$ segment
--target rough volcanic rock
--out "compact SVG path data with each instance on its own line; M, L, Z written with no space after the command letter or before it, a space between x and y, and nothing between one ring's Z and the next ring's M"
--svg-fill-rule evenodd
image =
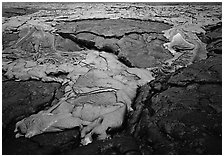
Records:
M3 108L2 106L3 120L3 128L13 120L17 119L18 120L24 117L37 112L42 109L46 107L51 105L51 102L55 99L59 99L62 95L59 94L59 89L61 85L58 83L45 83L38 81L17 82L13 81L7 81L2 83L3 87L2 88L3 92L2 97L2 102Z
M84 32L88 32L106 37L113 37L118 38L130 33L135 32L139 33L148 32L148 33L153 32L161 33L161 31L170 28L170 26L164 23L159 23L159 25L158 26L158 22L149 21L145 21L128 19L104 19L100 20L87 20L72 22L66 22L56 26L58 32L62 32L72 33L76 34Z
M192 65L188 66L188 68L182 70L181 72L174 75L168 80L169 84L171 84L181 86L185 86L193 83L206 84L221 84L222 80L222 73L221 75L222 67L222 58L219 56L215 57L211 57L206 60L202 61L199 61L196 65Z
M204 36L204 40L208 45L206 47L208 52L210 52L210 55L215 54L221 54L222 52L222 23L218 23L215 25L207 26L206 28L206 32Z
M54 46L56 50L68 52L81 51L82 49L79 45L72 41L72 40L65 37L64 38L61 36L57 35L56 37L55 35L55 42Z
M205 44L200 40L196 34L197 32L201 33L202 31L204 34L204 31L198 23L198 25L189 23L185 23L187 24L180 25L164 31L164 36L170 40L169 44L168 42L163 45L175 56L169 60L166 61L168 69L172 69L174 70L170 72L173 72L178 69L182 67L185 67L192 64L193 63L207 58L206 44Z
M77 128L69 130L65 130L64 132L56 132L39 135L29 139L25 138L26 137L15 138L15 133L13 133L14 126L15 124L13 123L7 126L7 133L5 132L6 130L3 130L4 135L5 135L3 139L3 154L6 155L37 155L58 154L68 150L76 148L79 145L80 141L80 136L79 129Z
M23 135L30 137L46 132L63 131L63 129L71 128L83 125L82 132L82 137L86 142L86 138L90 137L94 134L96 134L103 139L108 136L106 132L108 128L113 129L121 126L124 120L126 110L131 111L131 104L136 94L136 89L140 86L153 79L151 72L145 69L133 68L129 68L117 60L117 57L113 54L90 50L77 53L83 57L74 64L68 62L66 63L57 65L53 64L40 64L33 61L19 60L14 62L10 65L6 65L4 69L8 72L5 74L11 78L15 77L20 80L26 80L30 78L36 78L48 82L54 80L62 83L66 83L64 98L57 104L56 104L47 110L41 111L16 123L16 137ZM60 72L66 72L67 74L64 78L59 76Z
M19 38L19 37L18 33L3 33L2 36L2 40L3 50L6 48L11 46L16 43L16 42Z
M119 56L127 59L131 64L133 66L146 68L155 67L161 66L161 63L173 57L169 51L167 50L162 46L166 40L161 34L151 33L153 34L143 34L141 35L133 33L134 34L127 35L121 39L118 43L120 48L120 51Z
M220 13L222 8L219 2L215 3L209 3L200 5L196 3L182 3L182 5L171 3L170 2L164 5L163 3L126 3L128 2L122 3L74 3L42 3L38 2L34 3L3 3L4 8L34 8L40 10L32 15L39 17L54 16L56 21L61 22L66 21L70 21L86 19L100 19L105 18L109 19L126 18L131 18L135 19L159 21L165 22L171 24L177 25L182 24L187 22L196 23L203 23L206 25L222 20L221 17L222 17Z
M57 150L54 148L50 146L46 147L40 147L39 144L32 141L28 139L22 138L24 139L10 139L9 137L7 141L6 139L3 143L3 149L2 154L5 155L43 155L54 154Z
M145 104L151 104L151 100L152 96L165 90L169 87L168 83L167 83L171 75L172 74L168 74L166 75L158 76L156 79L151 81L151 82L144 85L140 88L138 89L136 98L132 106L133 107L133 111L129 114L128 123L128 127L127 125L128 131L128 133L133 135L136 136L137 136L140 126L138 123L141 117L142 113L144 114L144 109L147 108L147 113L148 111L149 115L153 115L154 114L154 110L148 105L146 106Z
M195 4L156 6L146 3L31 3L16 3L3 3L2 29L3 33L3 70L9 78L3 77L3 116L3 154L66 154L115 154L221 154L221 114L222 110L221 97L221 65L221 36L222 8L220 4L199 5ZM67 111L64 105L57 105L59 99L64 93L66 98L84 94L90 91L89 86L96 90L100 89L103 94L95 94L81 98L81 103L88 101L93 104L106 101L108 87L122 87L116 82L111 80L116 79L125 83L133 79L144 78L138 82L140 86L154 78L152 76L148 77L145 72L150 72L145 69L141 71L133 66L153 69L156 74L163 74L168 73L145 85L138 90L137 98L133 102L132 106L134 110L131 112L131 101L126 101L130 110L124 121L129 120L126 130L135 137L118 137L112 136L111 140L101 141L94 140L92 144L74 149L80 142L79 132L76 128L62 132L41 134L30 139L22 138L14 138L15 122L48 106L56 106L59 108L54 112ZM164 48L164 43L171 42L174 34L166 39L167 35L172 25L174 32L179 28L186 34L182 34L183 39L192 44L196 44L196 51L204 55L198 60L206 58L204 46L196 37L195 33L205 33L205 42L207 46L208 56L216 56L220 57L211 57L207 60L198 62L185 69L181 69L171 76L172 67L167 66L162 63L177 60L174 65L185 67L193 62L196 53L184 53L180 56L176 56ZM99 69L103 71L110 70L110 77L115 73L113 79L108 79L103 72L97 73L102 75L90 75L89 69ZM130 68L120 74L120 61ZM56 90L61 86L51 81L58 81L67 87L61 91ZM137 89L136 85L131 84L123 88L129 92L129 87ZM113 53L119 57L119 61L108 54L101 51ZM127 98L123 91L118 94L122 100ZM182 51L178 45L171 46L177 52ZM44 81L49 83L41 83L37 81L27 81L31 78ZM86 111L91 111L93 105L87 105ZM109 120L120 118L112 115ZM15 78L20 82L8 81ZM192 43L192 39L196 39L197 43ZM163 71L159 71L162 65ZM103 130L107 132L111 128Z
M14 155L43 154L51 154L58 153L61 151L78 146L80 137L79 131L78 129L68 130L63 131L65 132L50 133L42 135L37 136L31 139L26 139L23 137L16 139L14 131L15 122L27 116L28 116L57 103L64 93L59 83L45 83L38 81L14 82L16 81L7 81L3 83L3 122L3 154L11 155L16 154Z
M143 141L141 142L151 147L152 151L148 152L142 148L143 153L150 154L221 154L221 144L222 124L221 120L222 114L222 101L221 72L221 56L216 57L211 57L207 60L196 63L182 70L180 70L171 76L168 81L168 87L163 92L155 94L151 98L151 100L145 101L145 107L141 115L140 121L136 129L135 136ZM144 92L148 93L150 92L146 91Z
M38 11L38 9L25 7L15 7L17 6L13 7L6 7L6 5L4 5L4 7L2 9L2 16L5 17L9 17L7 18L15 16L20 16L24 15L31 14Z
M65 152L66 155L140 155L140 151L139 150L138 145L133 137L129 136L117 136L119 137L114 137L113 139L101 141L97 141L90 144L86 146L81 147Z
M79 146L80 140L80 135L79 128L75 128L73 129L69 129L62 132L53 132L40 135L34 137L29 140L36 142L34 143L38 143L40 147L53 147L58 149L57 153L63 152L65 151L76 147Z
M154 67L159 65L165 60L172 58L172 56L162 45L167 41L165 37L162 36L162 31L171 28L167 24L149 21L134 20L128 19L104 19L100 20L87 20L72 22L67 22L60 24L56 27L59 34L65 35L65 34L78 43L85 45L89 48L93 48L102 50L106 50L113 53L117 54L121 58L125 58L132 66L141 67Z

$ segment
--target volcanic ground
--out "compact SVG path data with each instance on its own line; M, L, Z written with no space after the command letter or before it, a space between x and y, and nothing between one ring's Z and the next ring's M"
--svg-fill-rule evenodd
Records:
M77 154L88 155L218 155L222 154L222 7L221 3L95 3L71 3L3 2L2 7L2 148L3 154L18 155Z

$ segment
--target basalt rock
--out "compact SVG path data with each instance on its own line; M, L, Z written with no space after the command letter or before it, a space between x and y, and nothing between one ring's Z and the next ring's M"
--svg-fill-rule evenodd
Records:
M207 40L208 45L206 47L209 53L210 52L212 54L221 54L222 52L222 23L218 23L217 25L213 25L207 28L208 30L205 35Z
M3 41L2 42L3 46L3 50L8 47L12 46L19 38L19 37L18 33L3 33L3 38L2 36Z
M150 21L146 21L126 19L104 19L102 20L88 20L73 22L66 22L57 26L56 26L58 34L67 34L67 36L81 44L86 42L86 47L91 48L102 50L106 50L113 53L118 54L119 58L125 58L129 62L131 66L142 67L154 67L160 65L163 61L171 58L172 56L168 51L164 49L162 45L167 41L162 35L162 31L171 27L166 24L162 23L158 23Z
M70 39L65 36L64 35L64 39L63 36L56 35L55 38L55 44L54 46L56 50L68 52L81 51L82 49L80 46Z
M8 140L4 142L3 143L3 152L1 152L5 155L45 155L56 154L53 152L57 152L57 148L56 150L55 148L50 146L46 147L39 147L39 144L31 141L28 139L22 138L24 139L12 139L8 138Z
M18 138L14 138L13 130L11 129L14 129L14 123L10 123L12 124L7 125L7 135L4 129L3 131L4 135L6 135L3 139L3 154L6 155L46 155L59 154L75 148L78 147L80 140L80 136L79 129L77 128L69 130L65 130L64 132L56 132L40 135L29 139L22 137Z
M30 139L32 141L39 144L40 147L45 147L43 148L52 147L58 150L55 152L60 153L78 147L81 139L80 140L80 135L79 128L73 128L75 129L66 130L62 132L53 132L36 136Z
M118 136L113 138L113 139L101 141L97 141L90 144L86 146L80 147L66 152L63 154L70 155L111 155L139 155L141 154L139 150L138 144L137 144L135 139L130 136L126 136L122 135L124 136Z
M59 99L63 95L59 94L60 90L59 89L61 85L58 83L45 83L38 81L17 82L13 81L5 81L7 82L3 82L3 88L2 86L3 93L2 102L3 108L2 106L3 118L3 128L5 127L11 122L16 119L18 120L24 117L37 112L42 109L43 109L52 105L51 102L55 99Z
M3 8L1 9L3 9L2 13L3 11L2 16L5 17L9 17L7 18L15 16L20 16L24 15L31 14L38 11L38 9L26 7L25 8L23 7L15 7L17 6L13 7L7 7L5 4Z
M152 152L148 152L142 149L143 152L151 154L221 154L221 148L222 124L221 120L222 112L222 105L221 74L221 57L210 57L209 59L193 64L190 66L177 72L169 77L166 86L162 92L156 93L152 96L148 95L152 99L144 101L141 117L133 134L141 140L143 149L145 146L151 147ZM151 93L156 90L146 88L146 93Z
M3 112L3 154L157 154L221 154L221 83L221 36L221 4L201 5L181 5L153 6L143 3L24 3L20 3L4 3L2 23L3 39ZM53 119L54 123L50 123L51 128L47 131L64 131L41 134L27 139L23 137L15 138L14 130L25 134L29 125L38 126L33 130L42 131L46 128L40 122L48 122ZM111 134L111 139L103 140L97 140L96 134L103 139ZM121 136L116 135L126 133L133 135L133 137ZM83 121L84 128L79 122L81 118L92 122ZM18 121L32 114L35 115L19 122ZM204 35L203 39L195 35L200 33ZM83 145L94 142L86 146L80 146L80 140ZM41 84L40 89L35 86ZM27 83L31 87L26 87ZM74 127L74 129L64 129ZM55 122L54 118L59 121ZM56 123L55 127L51 126Z

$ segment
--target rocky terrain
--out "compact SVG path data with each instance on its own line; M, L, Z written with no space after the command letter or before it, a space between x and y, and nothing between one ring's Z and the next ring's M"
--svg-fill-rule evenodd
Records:
M199 155L222 154L222 12L221 3L184 3L180 4L164 3L43 3L9 3L3 2L2 33L2 138L3 154L25 154L29 155L58 154L103 154L107 155L112 154L130 155L139 154L145 155L192 154Z

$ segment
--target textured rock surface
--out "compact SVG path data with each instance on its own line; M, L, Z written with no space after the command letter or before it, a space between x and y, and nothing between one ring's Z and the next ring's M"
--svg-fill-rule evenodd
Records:
M143 67L152 67L157 66L163 61L172 57L169 52L164 49L162 45L166 40L162 35L162 31L171 27L166 24L162 23L158 24L157 22L146 21L125 19L104 19L102 20L97 20L95 21L91 20L72 22L65 22L64 24L60 24L56 26L58 34L65 34L74 40L84 43L85 42L89 43L88 47L96 47L97 49L110 51L115 54L117 53L120 58L125 58L132 66Z
M7 129L3 130L3 154L18 155L39 155L56 154L76 148L79 144L80 140L80 134L78 129L77 128L70 130L65 130L64 132L60 132L44 134L35 137L31 139L29 139L22 137L18 138L14 138L13 129L14 131L14 123L13 123L9 125L8 124Z
M129 136L124 136L125 135L121 136L115 137L114 138L110 140L98 141L92 143L86 146L81 147L77 149L72 150L65 153L67 155L140 155L140 151L139 150L138 145L135 140L135 139Z
M10 77L16 76L15 77L21 80L25 80L32 78L42 79L44 81L50 81L52 80L69 84L65 88L65 93L64 98L60 100L58 104L56 104L47 110L36 114L17 123L15 131L19 131L27 137L31 137L38 134L45 132L57 131L82 125L87 125L86 128L82 129L82 137L86 137L93 134L98 134L100 138L107 138L106 132L108 128L112 128L121 127L125 113L127 107L130 112L131 108L131 103L135 96L137 87L142 85L151 80L154 79L149 71L143 69L129 68L117 61L115 56L104 52L88 51L84 51L83 57L86 53L85 59L79 61L79 65L73 65L68 63L57 66L54 64L50 64L43 66L33 62L32 66L27 66L28 61L19 62L15 65L6 66L5 70L7 71L6 75ZM48 73L57 73L57 70L68 73L67 78L58 78L47 76ZM100 122L98 122L98 118L101 118ZM76 72L80 69L80 73ZM24 66L21 69L20 66ZM35 70L40 69L41 71Z
M205 34L201 36L201 40L205 43L207 43L207 47L206 45L207 50L209 53L209 55L214 55L223 53L222 52L222 23L218 23L215 25L210 25L206 27L205 26L206 32Z
M169 5L142 3L3 3L2 31L3 39L2 58L3 78L3 154L221 154L221 115L222 111L221 102L221 50L221 30L221 5L217 3L206 5L187 4L183 5ZM35 115L18 124L22 124L18 131L25 131L29 124L42 133L43 126L51 126L48 131L65 130L62 132L46 133L27 139L23 137L14 138L15 123L31 114ZM110 134L112 139L102 141L97 139L93 133L101 135L102 140ZM57 120L55 127L47 124L52 120ZM80 146L80 142L85 145L93 140L94 142L86 146ZM81 124L87 127L75 127ZM132 137L125 137L127 133ZM128 110L125 114L126 106ZM76 117L75 121L72 117Z
M19 82L11 81L7 81L2 83L3 87L2 88L3 92L2 97L2 105L3 118L2 116L3 127L5 127L16 118L18 120L25 116L27 116L37 112L47 107L48 106L50 106L54 99L59 99L62 97L63 93L59 94L59 89L61 85L58 83L45 83L37 81Z
M143 88L140 97L143 97L143 105L138 101L137 107L142 106L142 113L139 119L139 124L135 127L135 131L131 130L135 137L139 138L143 145L142 152L146 154L221 154L221 136L222 124L221 120L222 104L221 75L221 56L217 57L210 57L209 59L193 64L186 68L166 78L166 84L161 84L164 89L160 93L154 88L158 86L156 80ZM146 150L144 149L145 145L151 146L151 151ZM152 95L153 91L158 94ZM150 92L147 91L151 89L155 89ZM149 97L147 98L144 94L145 94ZM157 81L161 82L161 79ZM136 119L134 116L132 119Z
M54 154L55 151L56 153L56 149L50 146L46 147L39 147L39 144L32 141L24 138L25 139L11 139L9 137L7 141L3 141L4 145L3 144L3 149L2 153L4 154L13 155L19 155L17 154L24 155L43 155Z

